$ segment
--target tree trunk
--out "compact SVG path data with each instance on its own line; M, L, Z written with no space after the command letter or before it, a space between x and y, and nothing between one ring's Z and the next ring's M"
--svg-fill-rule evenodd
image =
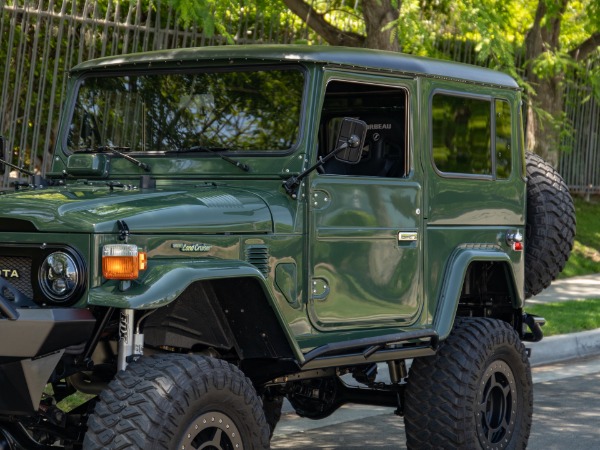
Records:
M538 154L557 168L559 157L560 134L559 132L560 120L563 110L563 91L560 76L553 74L539 77L533 70L533 61L547 51L553 52L558 51L561 22L568 0L560 0L556 6L558 10L550 15L547 5L547 0L539 0L534 22L525 39L527 67L526 73L527 79L535 91L529 95L528 100L526 137L527 149Z
M394 26L388 27L390 23L398 20L401 3L400 0L395 8L391 0L362 0L362 7L366 28L366 38L365 47L375 49L395 51L399 51L400 47L398 39L398 34Z
M309 4L301 0L283 0L284 4L320 36L331 45L341 46L360 47L364 46L365 41L365 37L356 33L344 31L332 25L326 21L324 17Z
M317 11L308 3L302 0L283 0L284 4L329 44L339 46L362 47L384 50L399 51L400 47L396 31L394 26L384 29L392 22L398 20L401 3L401 0L362 0L361 5L366 28L366 37L356 33L339 29L326 21L323 15Z

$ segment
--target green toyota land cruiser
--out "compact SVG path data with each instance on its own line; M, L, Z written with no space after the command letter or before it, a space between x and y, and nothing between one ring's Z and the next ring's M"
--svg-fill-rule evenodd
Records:
M234 46L173 50L106 58L80 64L71 71L51 171L0 196L0 449L139 449L164 448L267 449L285 397L299 416L320 420L345 403L383 405L404 418L408 448L525 448L530 433L533 397L528 351L522 342L541 340L541 319L524 313L524 300L545 288L563 268L573 243L575 225L572 201L561 177L538 156L524 154L520 89L511 77L483 68L371 50L294 46ZM4 156L1 166L23 171Z

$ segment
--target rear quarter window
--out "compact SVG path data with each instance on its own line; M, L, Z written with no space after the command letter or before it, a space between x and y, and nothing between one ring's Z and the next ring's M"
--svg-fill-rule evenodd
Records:
M510 105L506 100L457 95L446 93L435 93L431 100L431 124L433 161L437 170L443 174L451 175L467 175L505 179L509 177L512 169L512 146Z

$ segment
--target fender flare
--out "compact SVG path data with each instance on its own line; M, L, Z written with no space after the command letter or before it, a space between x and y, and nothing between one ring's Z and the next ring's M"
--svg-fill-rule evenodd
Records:
M198 260L192 261L170 260L154 260L141 278L132 283L127 289L121 289L118 282L106 283L102 286L90 289L88 296L88 304L93 305L123 309L146 310L159 308L169 304L177 299L194 283L201 281L252 278L256 280L263 291L267 302L274 314L292 352L298 360L302 360L302 353L276 303L272 292L267 283L264 275L254 265L238 260Z
M513 294L513 308L522 308L524 295L522 284L520 288L516 281L517 277L514 272L513 263L509 255L496 246L487 247L457 247L449 258L439 296L433 322L433 327L439 335L440 340L445 339L451 332L454 322L467 269L472 262L478 261L501 262L507 264L511 286L508 287Z
M132 282L130 287L126 289L121 289L118 283L109 283L89 290L88 303L92 305L111 307L122 309L153 309L164 306L176 300L193 282L220 279L247 277L258 279L272 307L274 306L273 297L265 282L265 277L254 265L238 260L211 260L198 261L162 260L153 262L143 274L141 278Z

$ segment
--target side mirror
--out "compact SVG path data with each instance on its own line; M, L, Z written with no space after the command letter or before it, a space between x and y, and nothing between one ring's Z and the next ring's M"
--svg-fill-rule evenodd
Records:
M335 158L340 161L350 164L357 164L360 160L362 156L362 150L364 145L367 128L367 124L363 120L345 117L342 122L336 141L336 146Z
M343 118L337 137L335 148L323 157L319 157L316 163L296 176L292 176L283 182L283 187L290 196L295 199L297 198L297 190L300 183L306 176L319 167L323 166L326 162L334 157L343 162L351 164L357 164L361 159L367 128L366 122L360 120L351 118Z

